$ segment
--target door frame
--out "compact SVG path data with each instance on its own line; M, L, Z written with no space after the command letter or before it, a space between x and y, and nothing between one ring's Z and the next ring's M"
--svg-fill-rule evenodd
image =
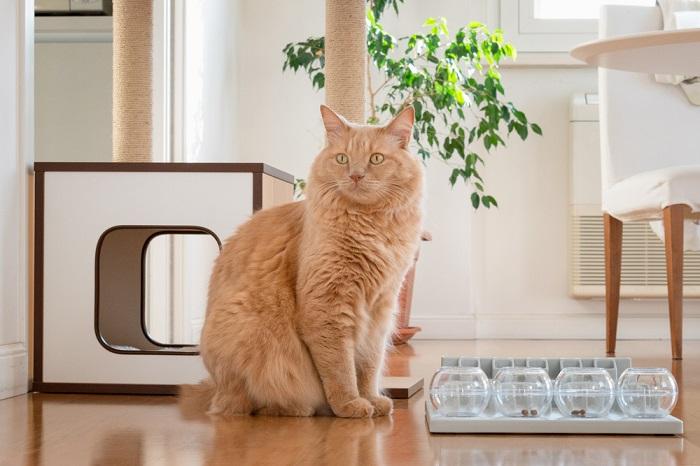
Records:
M0 170L8 170L17 181L14 197L14 209L0 217L0 222L8 222L15 230L17 248L11 264L4 263L1 274L8 273L15 276L1 278L17 284L9 294L10 306L0 307L0 325L4 328L14 328L13 334L8 332L0 343L0 399L27 393L29 386L29 355L30 297L29 253L31 244L29 223L30 215L30 171L33 164L34 140L34 0L0 0L0 56L6 59L10 69L0 77L0 99L8 97L9 106L0 110L9 112L2 118L9 123L0 128L0 137L9 142L5 147L9 154Z

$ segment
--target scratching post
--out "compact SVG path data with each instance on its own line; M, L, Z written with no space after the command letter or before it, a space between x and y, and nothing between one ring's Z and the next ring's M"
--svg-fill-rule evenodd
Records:
M325 76L326 104L331 108L350 120L357 123L365 123L365 69L367 56L366 41L366 5L364 0L326 0L325 63Z
M152 6L152 0L115 0L113 6L113 158L114 162L152 162Z

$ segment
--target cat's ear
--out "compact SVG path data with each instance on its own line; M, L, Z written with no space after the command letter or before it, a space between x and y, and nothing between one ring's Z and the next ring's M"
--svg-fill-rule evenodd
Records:
M404 149L410 144L415 116L415 112L413 106L408 106L397 115L394 118L384 129L385 134L389 135L397 141L400 147Z
M320 110L322 118L327 135L328 141L341 137L349 127L347 121L341 116L325 105L321 105Z

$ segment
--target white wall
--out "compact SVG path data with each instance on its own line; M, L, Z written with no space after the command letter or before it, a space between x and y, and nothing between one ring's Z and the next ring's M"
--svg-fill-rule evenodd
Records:
M0 399L22 393L27 391L27 281L27 164L30 160L33 148L31 140L32 68L33 39L31 34L33 29L32 8L25 8L25 3L14 0L0 0L0 62L5 67L0 75L0 186L0 288Z
M112 157L112 46L111 42L40 42L36 44L35 68L36 80L36 161L111 161Z
M240 161L264 161L299 177L305 177L311 162L323 143L318 106L323 102L323 93L312 92L308 79L301 75L282 73L283 56L282 49L288 42L305 39L313 35L322 35L324 30L323 0L301 0L290 2L239 0L239 46L236 50L238 55L237 82L239 97L237 134Z

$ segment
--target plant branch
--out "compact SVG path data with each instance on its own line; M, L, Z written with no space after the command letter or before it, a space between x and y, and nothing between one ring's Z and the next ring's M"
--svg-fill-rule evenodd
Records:
M372 96L372 97L376 97L376 96L388 83L392 81L392 78L386 78L384 82L373 92L370 91Z
M378 121L376 113L375 100L376 93L372 89L371 66L371 58L369 54L367 54L366 61L366 71L367 89L369 101L370 112L370 116L368 119L368 123L374 124Z

